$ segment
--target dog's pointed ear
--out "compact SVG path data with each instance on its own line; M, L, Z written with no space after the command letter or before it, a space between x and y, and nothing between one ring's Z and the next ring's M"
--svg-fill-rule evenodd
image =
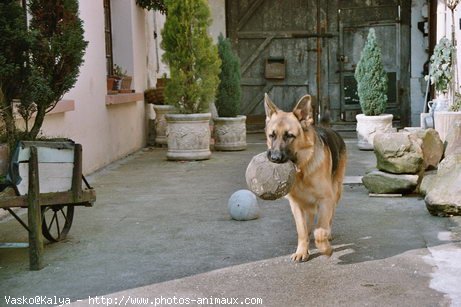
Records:
M273 103L267 94L268 93L265 93L264 100L264 105L266 114L266 118L269 119L273 114L278 112L279 110L277 106Z
M306 95L300 98L300 99L293 110L294 115L296 116L301 123L304 128L313 124L314 122L312 103L312 100L310 95Z

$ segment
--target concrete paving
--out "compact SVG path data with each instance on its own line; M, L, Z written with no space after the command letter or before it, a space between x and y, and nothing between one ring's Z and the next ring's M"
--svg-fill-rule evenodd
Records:
M227 303L268 306L461 306L461 224L459 219L432 217L427 211L423 200L417 196L397 198L370 198L363 186L355 184L345 186L343 198L338 208L333 228L334 255L330 258L319 255L312 244L310 261L303 263L293 263L288 259L296 246L296 232L287 200L259 201L262 214L258 220L240 222L231 220L227 212L227 200L234 191L246 188L244 176L246 167L252 156L265 150L264 135L250 133L248 150L240 152L214 152L211 160L200 162L169 162L165 160L166 149L145 149L90 176L91 183L96 188L98 200L93 208L76 208L74 222L67 239L63 242L46 245L44 257L47 266L39 272L29 272L27 248L0 249L0 306L7 306L7 299L38 296L54 299L53 304L71 300L74 306L122 305L131 306L187 304L194 305L221 305ZM349 155L347 175L351 183L375 165L373 152L357 151L354 139L347 140ZM15 220L5 219L0 222L0 242L27 242L27 234Z

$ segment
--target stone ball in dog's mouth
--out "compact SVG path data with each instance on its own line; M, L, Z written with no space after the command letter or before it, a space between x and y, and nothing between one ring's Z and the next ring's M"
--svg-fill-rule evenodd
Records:
M267 152L263 152L253 157L246 170L246 180L248 188L257 196L265 200L275 200L287 195L290 191L295 180L296 172L296 168L293 162L289 161L285 163L274 163L269 160L267 156Z

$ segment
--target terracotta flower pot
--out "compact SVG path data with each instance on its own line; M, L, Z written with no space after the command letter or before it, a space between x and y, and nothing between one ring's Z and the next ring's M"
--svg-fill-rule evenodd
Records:
M123 76L121 80L121 89L124 90L131 90L132 77L130 76Z
M112 91L114 89L115 85L115 80L117 80L113 77L107 77L107 91Z

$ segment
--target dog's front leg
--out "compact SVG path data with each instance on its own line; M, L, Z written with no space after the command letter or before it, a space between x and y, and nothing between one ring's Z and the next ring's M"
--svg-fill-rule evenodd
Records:
M324 199L319 207L318 222L317 228L314 230L315 243L320 252L325 255L331 256L333 251L330 244L329 239L331 239L331 226L335 209L335 202L331 199Z
M297 249L295 253L290 256L293 261L304 261L308 260L309 255L308 250L308 242L309 238L308 229L305 212L301 209L298 203L291 199L289 199L292 212L295 221L297 232L298 238L298 242Z

